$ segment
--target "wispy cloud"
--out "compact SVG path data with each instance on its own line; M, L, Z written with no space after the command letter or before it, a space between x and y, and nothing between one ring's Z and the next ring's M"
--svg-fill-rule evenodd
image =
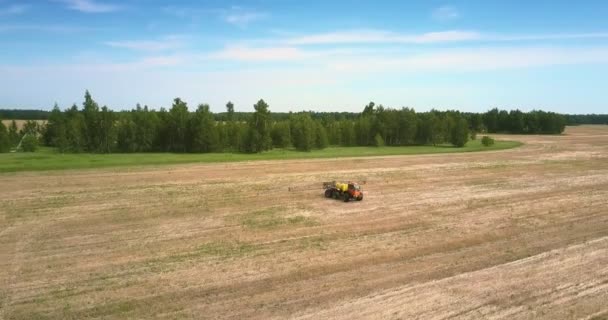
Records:
M323 63L328 58L334 57L339 58L343 58L355 56L363 56L372 54L391 52L391 50L356 48L336 48L316 49L314 50L292 46L263 46L259 47L243 45L228 46L221 50L207 54L197 55L204 60L215 59L248 62L305 62L315 64Z
M134 63L132 66L139 67L158 67L175 66L180 64L184 62L184 58L178 55L171 55L167 56L158 56L146 57Z
M436 32L432 32L415 35L410 35L381 30L353 30L351 31L342 31L308 35L286 39L285 42L290 44L297 45L332 44L347 44L370 43L428 43L447 42L476 40L480 39L480 34L473 31L465 31L455 30Z
M208 55L209 58L216 59L234 60L241 61L281 61L302 59L311 56L311 54L295 47L273 47L255 48L242 46L229 47L217 52Z
M53 70L62 70L66 72L76 72L91 71L107 73L126 71L131 72L178 66L187 61L191 62L191 58L178 55L153 55L138 58L130 61L119 62L108 60L107 57L100 56L90 57L86 59L76 59L75 63L70 63L46 64L23 66L0 65L0 71L11 72L28 72L33 76L37 70L43 72L47 72Z
M458 42L472 42L476 41L493 42L509 42L526 41L591 39L608 38L608 32L574 33L527 34L512 34L514 35L503 34L483 33L475 31L451 30L418 34L406 34L383 30L349 30L345 31L340 31L306 35L287 37L277 42L298 46L303 45L335 45L376 43L391 44L424 44Z
M244 27L255 21L263 19L267 17L266 13L257 12L253 11L248 11L241 9L233 9L227 13L225 13L223 17L226 22L240 27Z
M193 20L199 20L201 15L214 16L218 19L232 25L244 28L254 22L267 18L270 14L239 6L234 6L227 8L205 8L195 7L173 6L166 6L161 9L166 13L181 18L189 18Z
M544 34L505 35L487 35L483 37L489 40L500 41L519 41L542 40L562 40L591 39L608 38L608 32L596 32L592 33L566 33Z
M24 13L30 8L30 5L26 4L13 4L6 7L0 7L0 16L3 15L16 15Z
M504 69L536 67L554 65L563 65L608 63L608 47L571 48L562 46L530 47L489 47L485 46L469 48L435 49L420 51L410 51L406 49L370 50L363 48L347 48L307 49L290 46L278 47L257 47L238 46L226 48L220 51L206 55L204 60L213 59L218 59L252 63L283 62L306 62L309 68L326 68L334 70L362 72L431 71L435 70L445 72L449 71L468 72Z
M205 9L171 5L169 6L165 6L160 9L166 14L171 15L180 18L192 17L198 15L208 13L211 11Z
M94 0L60 0L65 3L69 9L78 11L86 13L104 13L113 12L121 9L122 7L118 5L108 3L104 3Z
M185 44L184 40L185 36L175 35L163 37L157 40L138 40L116 41L109 41L104 43L111 47L113 47L133 50L142 51L161 51L177 49L182 48Z
M372 72L403 71L448 71L469 72L519 68L538 67L554 65L567 65L608 63L608 47L578 48L550 47L524 47L502 48L482 48L455 49L435 51L411 55L387 56L381 56L368 57L363 60L358 58L330 62L329 67L342 71Z
M459 11L455 8L451 6L443 6L436 8L432 13L432 18L438 21L442 21L443 22L457 19L461 16L460 15Z
M31 24L0 24L0 32L31 31L38 32L61 33L72 33L89 31L93 31L102 30L99 28L95 28L79 26L59 25L53 25Z

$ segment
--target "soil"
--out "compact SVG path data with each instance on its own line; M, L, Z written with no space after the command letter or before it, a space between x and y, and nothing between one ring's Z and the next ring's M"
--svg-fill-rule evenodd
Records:
M298 318L313 319L344 318L430 319L461 318L558 319L608 317L608 125L569 127L563 136L494 136L499 139L523 141L525 146L510 150L475 153L181 165L150 167L15 173L0 175L0 319L56 318ZM324 198L322 181L360 181L364 196L363 201L344 202Z

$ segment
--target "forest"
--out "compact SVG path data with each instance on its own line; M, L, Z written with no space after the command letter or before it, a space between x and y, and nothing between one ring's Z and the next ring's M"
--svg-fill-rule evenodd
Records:
M0 114L7 118L31 119L19 129L14 121L7 127L0 123L0 152L6 152L20 144L25 151L35 149L38 144L57 148L58 152L69 153L87 152L92 153L174 152L180 153L231 152L255 153L276 148L294 148L300 151L325 148L329 146L385 146L434 145L450 144L456 147L462 147L478 133L558 134L564 130L569 117L552 112L536 111L527 112L492 109L485 113L462 113L458 111L440 111L418 112L410 108L395 109L369 103L358 113L315 112L271 113L269 105L262 99L253 106L254 112L235 112L233 103L227 102L225 112L212 114L209 104L200 104L192 113L185 101L175 97L171 108L155 110L137 105L133 110L115 112L105 106L100 108L87 90L81 109L76 104L62 111L57 104L50 112L27 110L3 110ZM44 125L32 119L46 119ZM578 116L578 121L586 121Z

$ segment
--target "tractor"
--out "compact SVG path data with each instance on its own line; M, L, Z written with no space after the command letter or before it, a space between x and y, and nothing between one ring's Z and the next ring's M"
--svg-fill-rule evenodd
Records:
M350 201L352 199L359 201L363 200L363 195L358 184L352 182L344 183L334 181L330 182L324 182L323 185L325 190L324 194L326 198L340 199L346 202Z

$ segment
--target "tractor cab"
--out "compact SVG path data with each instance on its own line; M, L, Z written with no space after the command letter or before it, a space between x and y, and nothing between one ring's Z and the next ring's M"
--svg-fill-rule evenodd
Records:
M362 197L362 192L360 191L360 187L358 184L351 182L349 182L348 185L348 192L352 198L356 199L357 200L361 200L363 196Z

